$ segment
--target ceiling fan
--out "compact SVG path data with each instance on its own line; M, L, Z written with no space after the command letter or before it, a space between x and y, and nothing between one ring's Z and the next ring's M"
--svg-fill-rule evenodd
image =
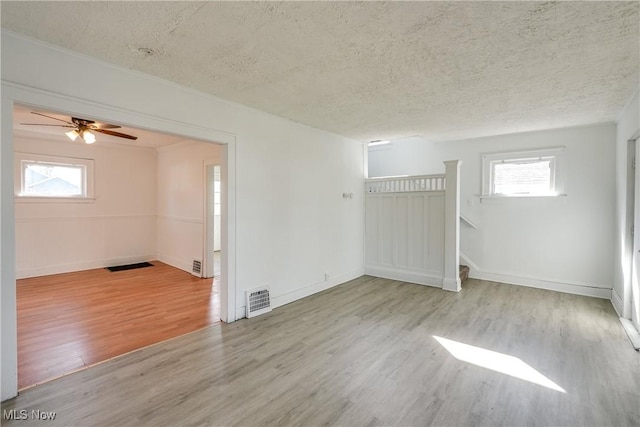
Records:
M97 123L93 121L74 117L71 117L71 121L64 120L36 112L30 112L33 114L45 117L66 123L65 125L57 124L47 124L21 123L21 125L46 126L55 126L69 128L74 128L65 134L73 141L78 137L87 144L91 144L97 141L94 132L134 140L138 137L114 131L109 129L114 129L121 128L121 126L103 123Z

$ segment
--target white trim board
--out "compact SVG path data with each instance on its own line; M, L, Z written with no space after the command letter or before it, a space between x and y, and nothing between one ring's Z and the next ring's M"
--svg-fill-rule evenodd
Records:
M410 272L396 269L377 266L365 266L365 274L370 276L382 278L416 284L435 287L442 288L444 279L443 275L431 274L427 274L419 272Z
M619 319L625 331L633 346L635 350L640 350L640 334L631 321L627 319L620 317Z
M558 280L544 279L493 272L483 271L477 274L470 275L471 278L527 287L549 290L566 293L593 297L607 299L611 300L612 296L612 289L608 288L575 282L565 282Z
M130 215L110 215L88 216L73 216L61 217L59 216L55 217L51 216L47 217L38 217L16 218L15 222L18 223L47 222L75 222L83 220L90 221L98 221L118 219L141 219L145 218L150 219L155 219L157 215L155 214L132 214Z
M342 274L326 281L318 282L302 287L293 291L276 296L272 296L271 301L272 309L274 309L296 301L313 295L339 285L358 278L364 275L363 270L357 270L349 273ZM237 306L236 312L239 318L246 317L246 305Z
M96 269L119 265L123 265L144 262L151 262L157 259L155 254L148 254L148 255L125 257L121 257L80 262L76 263L62 264L36 268L20 270L16 270L16 279L20 279L36 277L57 274Z
M622 317L623 309L623 301L622 297L616 292L615 288L612 292L611 303L619 317Z
M189 261L186 261L162 254L159 253L157 256L157 260L173 267L181 270L191 274L192 272L192 264L191 264L193 260Z

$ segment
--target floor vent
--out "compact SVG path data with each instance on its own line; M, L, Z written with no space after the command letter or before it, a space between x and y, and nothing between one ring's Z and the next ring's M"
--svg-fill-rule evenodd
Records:
M264 313L271 311L271 307L269 289L268 287L264 287L260 288L257 288L246 291L246 296L247 300L246 304L247 310L247 318L251 318Z
M197 277L202 277L202 261L200 260L193 260L192 269L192 274Z

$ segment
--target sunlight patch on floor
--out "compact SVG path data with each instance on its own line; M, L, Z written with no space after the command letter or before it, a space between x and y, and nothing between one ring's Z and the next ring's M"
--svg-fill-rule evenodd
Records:
M559 392L566 393L564 389L530 366L517 357L511 356L501 353L466 344L444 338L437 336L433 336L452 356L461 361L469 363L539 385L540 385Z

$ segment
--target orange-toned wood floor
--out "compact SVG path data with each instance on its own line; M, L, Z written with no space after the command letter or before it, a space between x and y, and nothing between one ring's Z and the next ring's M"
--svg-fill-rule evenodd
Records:
M219 291L211 279L199 279L188 273L154 260L153 267L116 272L100 269L17 280L18 372L18 389L23 389L146 346L200 329L219 321Z

